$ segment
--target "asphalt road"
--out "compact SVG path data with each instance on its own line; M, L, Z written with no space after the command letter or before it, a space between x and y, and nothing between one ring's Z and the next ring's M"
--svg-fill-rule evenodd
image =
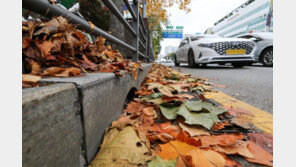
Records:
M208 65L208 67L201 67L193 69L188 67L186 64L181 64L181 67L172 67L175 69L181 69L185 73L190 73L195 76L199 76L210 79L209 82L216 84L222 85L226 85L228 87L224 88L214 87L217 89L229 95L245 102L258 108L268 112L272 114L273 112L273 68L268 67L264 67L260 64L251 66L246 66L241 69L236 69L229 65L229 66ZM165 64L163 65L173 66L173 64Z

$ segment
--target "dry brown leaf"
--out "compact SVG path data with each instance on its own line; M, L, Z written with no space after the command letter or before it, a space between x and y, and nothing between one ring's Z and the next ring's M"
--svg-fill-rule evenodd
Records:
M142 104L137 102L131 101L132 102L128 104L126 110L125 108L125 112L133 114L134 113L136 113L142 111L145 106Z
M249 158L254 158L254 156L249 150L247 146L248 146L249 142L243 141L238 141L236 144L228 146L220 146L216 145L212 146L213 149L219 152L227 154L236 154Z
M55 75L60 73L66 70L65 68L59 67L48 67L50 68L46 68L43 72L42 75L44 75L55 76Z
M136 82L137 80L137 69L135 68L132 69L133 73L133 78Z
M196 149L196 147L183 142L175 141L171 141L168 143L164 144L160 144L160 145L162 152L157 155L163 159L174 159L178 157L180 155L185 155L189 153L191 151L195 149Z
M49 55L50 53L50 51L53 46L52 42L48 41L44 41L40 43L36 43L37 46L40 50L43 57L45 57Z
M249 139L249 140L253 142L259 146L260 146L265 150L271 154L273 154L273 136L271 134L263 133L248 133L247 135Z
M31 69L32 67L31 72L31 74L36 75L40 74L41 70L41 67L37 62L33 61L32 64Z
M200 139L202 144L202 146L210 146L214 145L227 146L236 144L237 141L244 139L244 135L242 134L222 134L220 135L203 136L199 136L198 139Z
M197 148L196 148L187 154L185 155L190 155L192 158L192 163L194 166L195 167L209 167L213 166L211 164L201 150Z
M199 136L204 135L210 135L210 133L204 128L200 126L192 126L180 123L179 124L180 127L191 135L191 137Z
M34 83L38 82L41 78L42 77L34 75L28 74L22 74L22 81L25 82L34 82Z
M205 156L210 163L211 161L212 166L217 167L224 167L226 165L226 161L223 155L220 153L210 149L201 149L202 152Z
M273 166L273 164L271 163L273 160L273 156L266 151L261 147L255 144L254 142L250 141L248 145L248 148L251 153L254 157L253 158L247 157L245 159L250 162L256 163L269 166Z

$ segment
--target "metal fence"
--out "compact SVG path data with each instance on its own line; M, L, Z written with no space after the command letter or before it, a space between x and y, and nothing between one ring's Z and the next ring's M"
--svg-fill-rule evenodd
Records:
M133 53L132 57L132 61L137 61L141 58L146 62L154 61L154 56L153 52L152 39L148 41L149 37L149 31L145 27L142 14L139 9L139 0L133 0L133 5L129 4L128 0L123 0L129 11L132 17L132 21L129 23L123 16L116 7L111 0L101 0L105 5L133 35L133 41L131 45L130 45L99 28L96 25L93 29L88 21L55 5L50 3L49 0L22 0L23 9L24 8L37 13L41 15L50 17L55 16L62 16L66 18L71 23L75 25L80 29L85 31L95 36L101 36L107 39L108 41L132 51ZM144 48L144 52L139 52L139 45ZM141 40L140 35L143 39L145 40Z

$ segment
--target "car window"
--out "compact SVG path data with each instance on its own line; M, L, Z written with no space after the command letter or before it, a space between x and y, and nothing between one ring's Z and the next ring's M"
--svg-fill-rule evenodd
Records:
M188 44L189 43L189 39L188 36L185 40L186 43L186 40Z
M180 49L184 44L183 41L182 41L179 46Z

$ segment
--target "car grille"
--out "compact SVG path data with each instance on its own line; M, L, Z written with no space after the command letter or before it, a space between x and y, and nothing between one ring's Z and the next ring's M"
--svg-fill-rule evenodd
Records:
M244 49L246 50L246 54L249 55L252 51L255 46L254 42L250 41L234 41L232 42L219 42L213 43L212 48L214 50L220 55L226 55L226 50L231 49Z

